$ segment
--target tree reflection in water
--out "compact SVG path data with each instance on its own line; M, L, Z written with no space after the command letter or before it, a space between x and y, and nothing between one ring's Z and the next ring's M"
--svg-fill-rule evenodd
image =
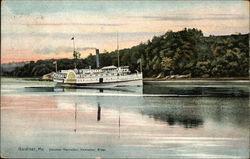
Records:
M183 87L170 85L144 85L143 88L143 93L146 94L165 94L179 96L179 95L192 96L200 96L219 97L248 97L249 95L249 91L247 86L243 87L242 86L226 87L225 85L219 86L221 87L213 86L205 86L207 87L199 86L192 86L183 85Z
M180 125L185 127L186 128L193 128L201 126L204 122L202 118L198 116L185 116L177 114L176 115L170 114L169 114L166 112L151 112L153 113L148 113L149 116L154 118L154 119L163 121L169 123L167 124L172 126L175 125ZM145 113L144 111L143 115Z

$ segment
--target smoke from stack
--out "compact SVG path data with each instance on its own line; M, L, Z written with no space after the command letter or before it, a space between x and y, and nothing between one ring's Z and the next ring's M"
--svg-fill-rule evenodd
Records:
M99 56L99 49L96 49L96 67L99 68L100 67Z
M82 51L89 50L96 49L98 48L92 47L84 47L80 48L77 48L77 50Z

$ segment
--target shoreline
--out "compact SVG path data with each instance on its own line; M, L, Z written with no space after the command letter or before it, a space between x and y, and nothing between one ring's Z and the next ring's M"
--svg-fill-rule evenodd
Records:
M233 81L240 80L249 81L250 79L250 77L224 77L214 78L210 77L212 78L174 78L170 79L164 78L143 78L143 81L150 81L148 82L153 81ZM14 78L28 80L33 80L46 81L50 81L47 79L43 79L40 77L17 77L5 76L1 76L1 78Z
M177 78L173 79L159 78L143 78L143 81L148 82L158 82L156 81L162 82L167 81L165 82L169 81L172 82L170 81L174 82L172 81L237 81L241 80L248 81L250 80L249 77L225 77L221 78Z

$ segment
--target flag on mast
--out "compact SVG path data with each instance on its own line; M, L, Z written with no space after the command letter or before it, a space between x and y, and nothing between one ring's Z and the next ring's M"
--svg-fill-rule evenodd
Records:
M74 40L74 37L72 37L71 40Z

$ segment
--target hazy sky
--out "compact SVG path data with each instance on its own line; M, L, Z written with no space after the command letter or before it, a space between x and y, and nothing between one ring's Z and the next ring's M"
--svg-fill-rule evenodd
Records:
M154 36L163 34L169 30L177 31L185 28L197 28L202 30L205 35L217 35L239 33L249 33L249 2L240 0L228 1L197 1L190 1L186 0L182 1L82 1L78 0L74 1L64 0L45 1L39 0L23 0L19 1L9 0L1 1L1 25L1 39L2 43L1 50L1 63L16 61L22 61L53 58L62 58L60 57L72 58L72 53L73 45L70 37L75 36L76 49L82 53L82 57L86 57L92 50L86 50L83 48L90 47L99 48L101 52L105 49L109 51L116 49L116 35L119 31L119 40L120 48L127 48L146 41Z

